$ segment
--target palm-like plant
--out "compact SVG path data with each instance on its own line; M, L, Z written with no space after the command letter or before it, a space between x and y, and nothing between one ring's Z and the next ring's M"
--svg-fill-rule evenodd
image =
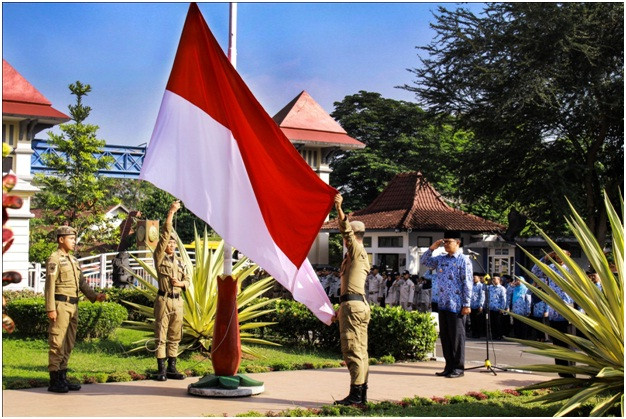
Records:
M575 374L577 378L560 378L525 387L525 389L556 388L554 392L541 396L537 399L547 402L568 400L554 416L562 416L590 401L595 405L591 412L591 416L602 416L619 405L623 417L624 371L624 311L623 292L624 234L622 222L623 216L623 201L621 197L622 218L620 218L605 194L605 203L609 217L612 233L612 244L616 273L612 272L612 267L601 246L571 204L572 216L567 218L568 227L572 231L592 266L601 278L602 289L597 288L588 278L584 270L544 233L542 235L567 268L562 267L549 258L559 270L559 274L524 250L531 260L539 266L545 275L567 293L583 311L579 311L563 302L559 296L544 282L528 270L523 270L535 281L535 286L525 282L534 293L557 311L585 336L580 337L560 332L539 322L514 314L510 315L568 344L572 349L526 340L510 339L536 349L525 352L576 362L571 366L541 364L518 367L530 371Z
M190 285L183 293L184 309L183 336L178 349L181 353L188 349L201 347L208 351L211 347L214 324L217 308L217 277L223 273L224 249L223 240L214 251L209 248L206 229L202 240L195 230L195 265L191 260L181 240L176 236L181 257L190 276ZM251 284L237 293L237 307L241 333L242 351L249 354L256 355L254 351L242 343L252 343L272 345L279 345L266 340L257 338L248 331L274 324L270 322L254 322L253 320L273 311L273 309L262 309L275 299L270 299L252 304L250 303L270 289L274 281L272 277L267 277ZM154 331L153 307L123 301L148 318L145 322L131 321L126 322L128 328L147 331ZM232 277L237 279L239 288L242 281L253 273L259 267L244 257L233 266ZM158 289L154 285L133 273L135 277L146 288L141 291L152 300L156 298ZM136 258L135 259L149 275L156 279L157 275L156 268ZM134 343L140 345L128 352L134 352L146 349L152 338L147 338Z

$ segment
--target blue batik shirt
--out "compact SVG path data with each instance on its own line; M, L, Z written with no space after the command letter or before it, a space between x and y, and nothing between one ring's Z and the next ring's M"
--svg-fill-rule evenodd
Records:
M573 306L573 299L564 292L558 285L548 278L538 265L534 265L531 271L534 274L539 278L548 284L548 286L567 304ZM548 316L549 320L554 321L565 321L567 320L548 304ZM561 276L559 269L552 263L547 266L551 269L560 276ZM569 272L569 270L566 266L562 266L565 270ZM545 257L540 260L544 262Z
M489 310L495 311L502 310L506 309L506 289L501 285L489 285Z
M541 300L534 304L534 305L532 309L532 316L536 318L543 318L546 312L548 312L548 307L546 303Z
M463 307L470 307L471 297L471 292L473 281L473 271L471 262L468 256L463 254L460 248L454 255L444 254L433 257L432 250L429 249L421 256L420 263L425 266L436 271L437 278L438 298L438 304L439 310L449 311L455 313L459 313Z
M484 306L485 300L485 285L481 282L477 282L479 283L474 283L472 287L471 298L470 308L473 310L478 309Z
M520 291L519 289L518 293L513 292L512 295L511 311L516 314L527 316L531 313L531 304L532 296L530 292L527 287L521 284L514 288L524 287Z

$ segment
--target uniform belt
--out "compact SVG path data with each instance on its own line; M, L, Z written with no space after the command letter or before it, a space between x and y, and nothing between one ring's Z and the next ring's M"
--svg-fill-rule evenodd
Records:
M79 298L77 297L71 297L64 295L59 294L55 294L55 296L54 296L56 301L68 302L72 304L77 304L79 300Z
M345 294L341 296L340 295L339 300L340 302L353 301L361 301L365 302L365 298L363 295L359 294Z
M159 290L158 293L158 295L162 296L166 296L169 298L178 299L180 295L181 294L169 293L164 292L166 291Z

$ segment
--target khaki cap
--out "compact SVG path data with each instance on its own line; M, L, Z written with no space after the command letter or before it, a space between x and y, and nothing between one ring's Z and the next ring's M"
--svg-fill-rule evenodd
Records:
M351 227L354 233L359 233L365 232L365 226L363 222L359 221L351 221L350 224Z
M75 229L71 227L67 226L59 226L56 231L56 237L70 235L75 235L77 234Z

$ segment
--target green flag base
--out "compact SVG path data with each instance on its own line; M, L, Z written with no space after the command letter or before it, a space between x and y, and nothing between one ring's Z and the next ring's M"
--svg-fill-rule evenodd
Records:
M243 374L238 374L234 376L227 376L205 375L198 381L189 385L192 388L210 388L232 390L238 389L240 387L258 387L263 386L263 382L255 380Z

